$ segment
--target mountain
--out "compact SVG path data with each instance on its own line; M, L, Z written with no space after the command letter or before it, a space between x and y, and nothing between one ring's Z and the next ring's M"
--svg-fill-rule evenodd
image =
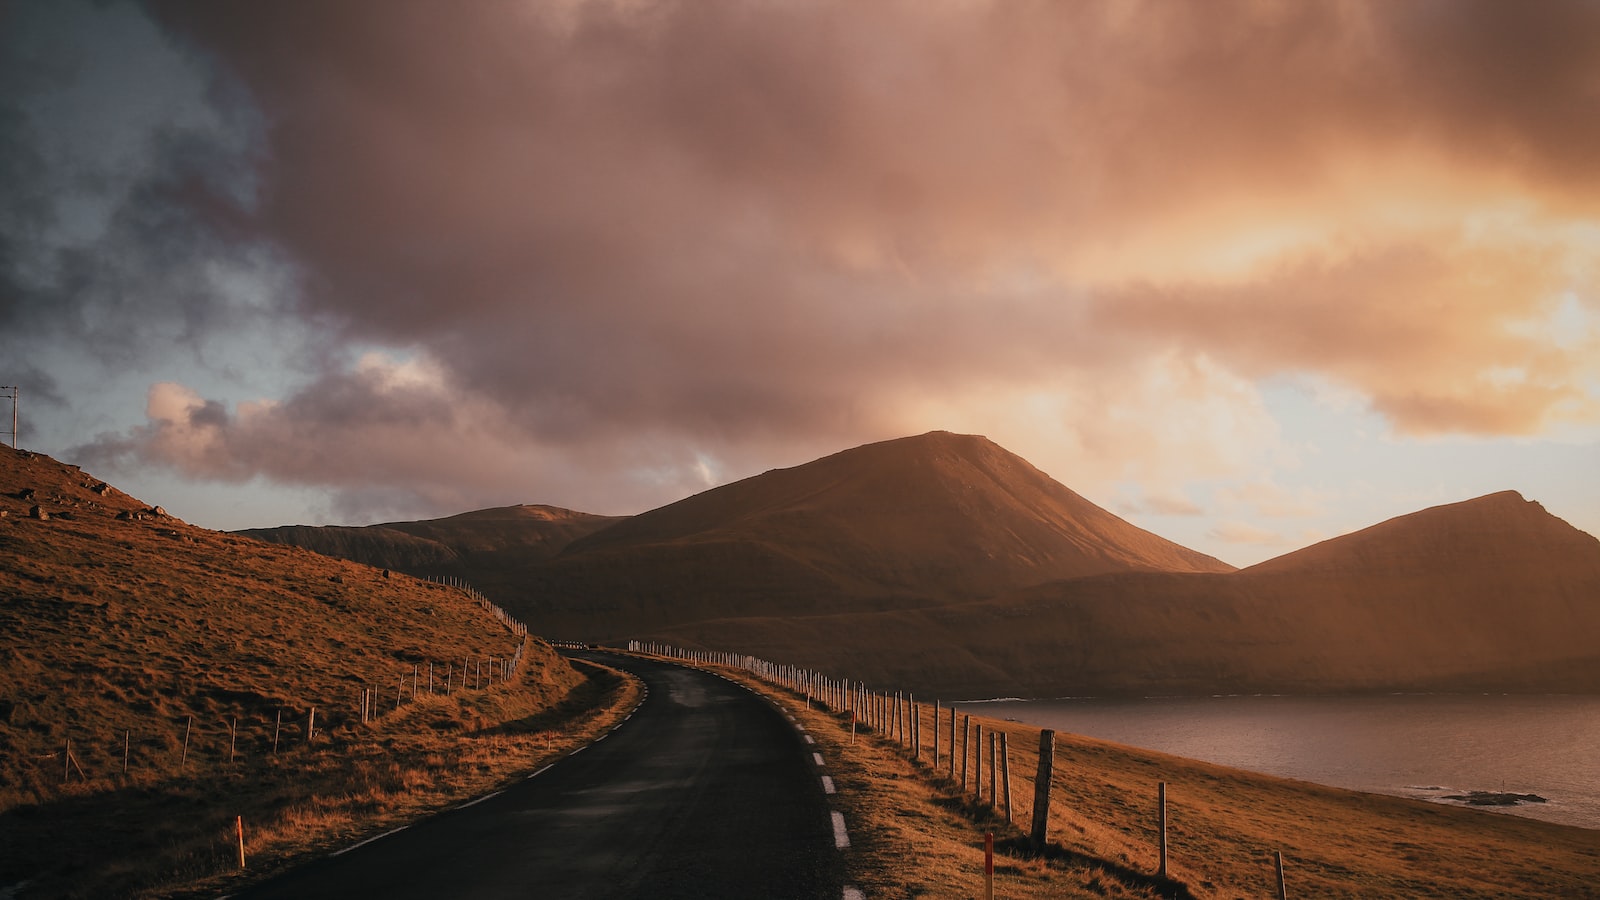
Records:
M1053 580L1106 573L1147 571L1226 572L1232 567L1138 528L1085 500L1020 458L982 437L936 432L861 446L793 468L769 471L609 525L575 541L527 574L525 597L507 599L532 618L564 634L616 640L643 629L723 617L758 615L812 615L850 610L910 608L967 601Z
M1090 502L984 437L934 432L857 447L793 468L769 471L629 518L607 519L563 511L536 525L520 507L403 526L405 534L453 555L433 573L462 574L547 635L602 641L654 637L791 661L843 675L952 696L1428 690L1600 691L1600 652L1589 646L1600 631L1600 543L1512 491L1423 510L1241 570L1142 531ZM567 530L542 544L525 535L561 522Z
M243 530L235 533L267 542L297 546L327 555L421 576L450 575L469 579L481 590L503 589L507 580L515 581L517 572L554 556L575 540L611 524L620 519L542 505L519 505L474 511L435 520L388 523L361 527L295 525Z
M1472 500L1429 508L1257 564L1243 571L1257 575L1337 576L1395 579L1417 576L1431 578L1440 574L1495 579L1511 573L1519 579L1589 579L1600 575L1599 541L1548 513L1538 502L1528 501L1515 491L1503 491Z
M750 618L680 627L660 636L682 642L729 647L945 696L1049 696L1380 691L1600 691L1600 542L1510 491L1410 514L1240 571L1226 574L1125 573L1061 580L982 601L939 608L790 620Z

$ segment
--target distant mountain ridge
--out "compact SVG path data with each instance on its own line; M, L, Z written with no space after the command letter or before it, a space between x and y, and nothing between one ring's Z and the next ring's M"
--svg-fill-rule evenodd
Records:
M867 547L880 557L943 561L949 571L943 574L973 593L991 592L994 584L1045 580L1114 571L1232 571L1232 566L1144 531L1098 507L984 437L940 432L869 444L788 469L775 470L701 493L634 517L575 541L570 552L732 538L780 543L824 555L847 543ZM885 570L876 577L894 582L896 574Z
M728 619L670 628L662 637L687 643L732 647L938 695L958 697L1490 691L1600 693L1600 541L1507 491L1404 516L1249 569L1224 574L1135 572L1070 579L1030 587L990 599L945 607L795 619ZM1385 548L1420 548L1416 556L1386 553Z
M292 525L241 530L235 533L272 543L287 544L381 568L387 568L419 575L466 575L477 570L519 566L554 556L576 539L618 521L617 517L603 516L543 505L520 505L474 511L435 520L387 523L368 526L318 526Z
M795 467L769 471L612 524L578 540L528 572L529 607L553 627L594 635L597 627L655 628L727 616L792 615L915 607L971 600L1034 584L1091 574L1137 571L1231 572L1231 566L1137 528L1094 505L983 437L935 433L865 445Z
M568 512L560 535L533 540L526 514L489 510L431 522L387 526L456 554L448 563L548 635L606 641L648 636L748 652L950 696L1483 689L1600 691L1600 552L1600 542L1511 491L1427 509L1239 570L1127 524L981 436L933 433L867 445L732 483L633 517L609 519ZM469 549L467 521L498 549ZM495 537L495 516L508 517L518 538Z

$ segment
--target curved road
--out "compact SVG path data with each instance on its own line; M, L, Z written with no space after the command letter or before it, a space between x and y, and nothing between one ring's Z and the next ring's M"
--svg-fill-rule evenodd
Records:
M307 864L236 895L244 899L372 896L388 898L841 898L843 870L825 797L809 748L782 714L756 694L709 673L620 655L574 654L635 673L649 690L635 714L609 736L499 793L336 855Z

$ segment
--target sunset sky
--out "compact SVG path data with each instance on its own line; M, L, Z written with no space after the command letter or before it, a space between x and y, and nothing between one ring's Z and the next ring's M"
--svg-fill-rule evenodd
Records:
M1600 2L1398 2L1120 3L938 0L149 2L0 1L0 383L21 386L21 445L73 463L193 523L217 529L425 518L523 502L622 515L867 442L937 429L984 434L1098 504L1158 534L1241 566L1424 507L1513 488L1590 534L1600 534Z

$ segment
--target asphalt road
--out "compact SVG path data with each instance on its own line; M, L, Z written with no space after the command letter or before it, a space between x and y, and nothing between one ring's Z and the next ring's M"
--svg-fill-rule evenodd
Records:
M250 899L327 897L452 898L841 898L843 870L824 793L809 748L782 714L755 694L705 672L617 655L576 654L633 672L644 680L649 693L632 717L607 737L500 793L334 856L297 868L236 896Z

